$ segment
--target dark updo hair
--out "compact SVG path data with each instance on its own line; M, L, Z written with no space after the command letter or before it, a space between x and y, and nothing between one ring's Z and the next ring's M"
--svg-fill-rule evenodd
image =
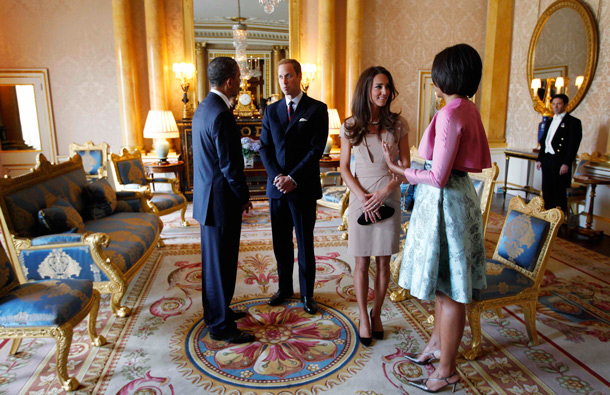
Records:
M234 78L237 74L239 67L237 63L233 58L227 57L217 57L212 60L208 66L208 78L212 87L221 86L227 79Z
M345 135L352 145L359 145L364 137L368 132L368 124L371 120L372 112L372 104L370 98L371 87L376 76L382 74L388 78L389 84L389 95L385 106L380 109L379 120L379 130L385 130L396 138L395 125L400 113L394 113L390 111L390 107L393 100L397 97L398 93L395 87L392 76L388 70L381 66L376 66L368 68L362 72L357 82L352 101L352 116L345 123Z
M551 101L557 98L561 99L563 101L564 105L567 105L569 103L569 99L567 95L563 94L555 94L557 95L553 95Z
M457 94L462 96L471 97L475 94L478 89L482 74L482 62L478 53L474 48L467 44L460 44L446 48L435 56L433 63L431 76L434 83L444 94L449 95Z

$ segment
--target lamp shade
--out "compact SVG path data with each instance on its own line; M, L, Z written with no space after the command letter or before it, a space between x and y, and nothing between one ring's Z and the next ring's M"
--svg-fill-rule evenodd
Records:
M338 110L333 108L329 108L331 109L328 109L329 121L329 134L334 135L336 135L340 133L341 123L338 112Z
M179 133L178 128L174 117L171 111L150 110L148 114L144 129L144 133L143 134L145 138L179 138Z

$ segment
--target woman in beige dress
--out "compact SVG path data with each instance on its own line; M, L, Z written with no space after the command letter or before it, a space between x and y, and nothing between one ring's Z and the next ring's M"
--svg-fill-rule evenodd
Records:
M410 162L408 136L408 126L406 120L390 110L391 103L397 95L391 74L383 67L378 66L369 68L362 73L357 83L352 102L352 117L348 118L341 128L341 155L340 166L342 178L350 190L348 221L349 236L348 243L348 252L355 257L354 284L359 310L359 335L361 343L366 346L370 345L373 337L383 339L383 326L381 320L381 312L390 276L389 264L391 255L399 251L400 219L401 221L399 180L393 177L389 171L383 156L382 141L397 148L401 163L408 166ZM367 311L367 303L369 279L370 256L374 256L377 267L374 283L374 302L371 312ZM396 210L391 217L381 220L380 209L384 204ZM357 221L362 214L371 224L361 225Z

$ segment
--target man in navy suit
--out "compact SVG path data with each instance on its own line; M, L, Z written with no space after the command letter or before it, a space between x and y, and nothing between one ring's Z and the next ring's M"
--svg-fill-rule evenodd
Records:
M249 192L246 180L240 138L240 133L231 110L230 100L238 95L240 84L240 73L238 65L232 58L218 57L211 61L207 70L212 90L198 107L192 120L192 130L194 169L193 216L200 223L201 231L202 280L202 292L205 321L212 339L226 341L232 343L242 343L255 341L252 334L238 330L235 321L245 316L245 312L235 312L229 307L234 293L236 279L242 216L242 211L248 211L252 206L249 200Z
M301 298L306 312L314 315L317 311L317 306L313 298L315 279L315 262L313 233L316 219L316 200L322 197L319 162L328 139L328 120L327 105L309 97L301 91L301 65L294 59L285 59L279 62L278 69L279 84L286 98L266 107L260 140L261 145L260 154L268 175L267 194L270 204L273 244L279 279L279 291L269 299L269 304L273 306L280 304L293 295L293 278L294 258L293 227L296 233L298 252L299 280Z
M576 157L582 137L582 126L580 120L565 112L569 99L564 93L553 96L551 103L555 116L546 122L544 133L540 141L541 146L536 164L538 169L542 169L542 194L545 204L545 209L550 209L559 206L567 215L567 198L566 189L571 185L572 173L572 165Z

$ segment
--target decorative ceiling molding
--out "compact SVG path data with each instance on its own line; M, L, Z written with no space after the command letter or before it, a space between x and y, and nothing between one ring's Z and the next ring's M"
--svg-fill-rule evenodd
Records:
M289 45L289 29L287 21L263 21L250 18L243 22L248 26L248 45ZM233 37L232 26L237 22L221 17L206 19L197 19L195 22L195 37L196 41L204 41L209 44L232 45L233 41Z

